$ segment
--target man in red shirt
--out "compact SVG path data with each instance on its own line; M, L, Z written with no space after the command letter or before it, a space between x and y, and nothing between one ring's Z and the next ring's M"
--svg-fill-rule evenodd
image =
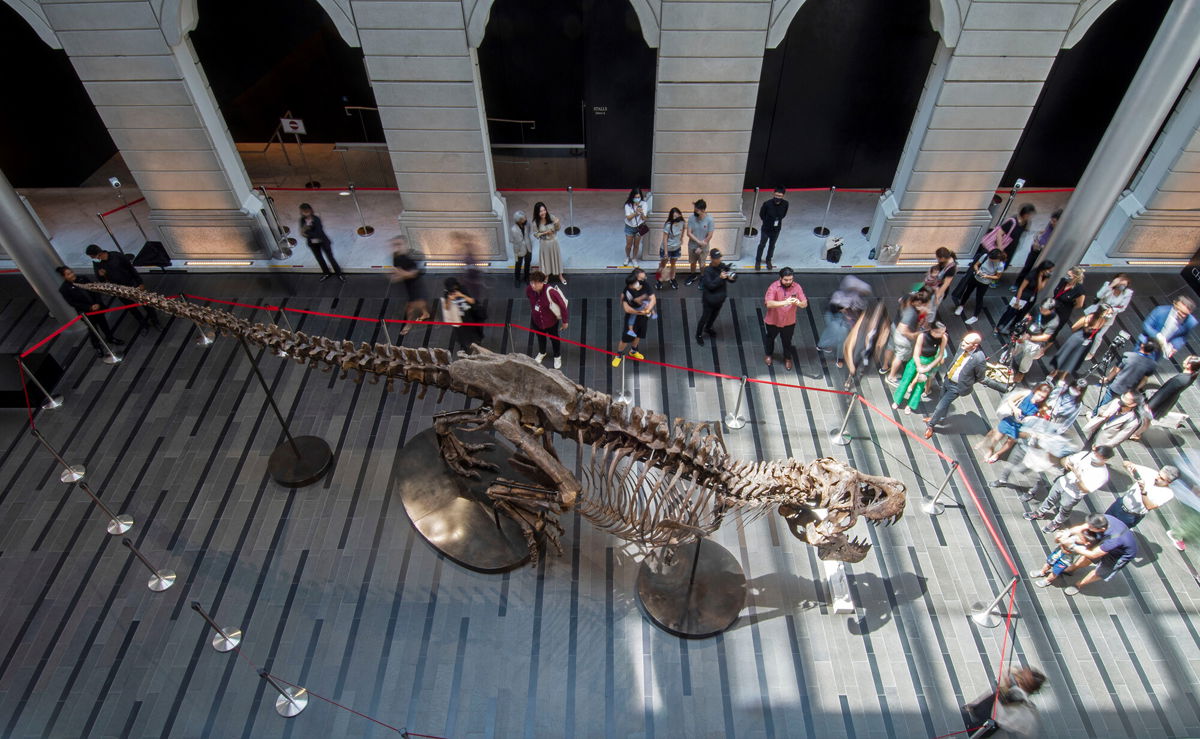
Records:
M794 280L794 271L787 266L779 271L779 279L771 283L766 292L764 300L766 309L764 320L765 326L765 365L771 366L776 335L780 337L785 358L785 368L790 372L793 368L793 353L792 338L795 326L797 309L809 307L804 291Z

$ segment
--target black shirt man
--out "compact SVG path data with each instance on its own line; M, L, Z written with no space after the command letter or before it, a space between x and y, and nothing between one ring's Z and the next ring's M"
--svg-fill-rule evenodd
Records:
M131 255L123 253L111 253L94 244L90 244L85 250L86 255L92 259L94 272L99 281L130 287L143 287L144 282L134 265ZM148 332L150 326L160 328L156 313L148 308L142 307L130 309L143 334ZM123 305L135 305L134 301L118 298Z
M714 248L709 251L709 264L703 272L700 279L703 311L697 327L695 339L703 347L705 335L712 336L716 335L713 325L727 297L727 284L736 277L721 265L722 254L719 249Z
M60 293L72 307L82 314L103 309L103 305L100 301L100 296L82 287L92 282L89 278L77 276L69 267L61 266L55 270L64 279L59 288ZM96 329L88 332L89 340L99 356L106 354L95 331L102 333L106 342L112 345L121 345L125 343L119 339L115 338L104 313L86 317Z
M763 260L764 247L767 247L766 258L766 266L768 270L775 270L772 260L774 252L781 230L782 221L787 214L789 203L783 198L786 193L785 188L778 187L774 189L773 198L763 203L760 209L761 226L760 231L760 240L756 254L755 269L759 269Z

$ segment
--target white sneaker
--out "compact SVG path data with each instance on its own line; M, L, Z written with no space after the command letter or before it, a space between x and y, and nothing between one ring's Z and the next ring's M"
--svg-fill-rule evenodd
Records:
M954 315L961 315L963 311L963 306L959 305L961 306L957 306L953 312Z
M555 357L553 360L553 367L556 369L561 369L562 363L561 357Z
M970 316L963 322L967 325L971 325L978 321L978 316Z
M544 359L546 355L545 353L540 353L535 356L535 361L540 364Z

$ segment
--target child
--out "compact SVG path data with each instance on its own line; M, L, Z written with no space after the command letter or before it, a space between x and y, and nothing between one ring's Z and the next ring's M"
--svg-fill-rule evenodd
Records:
M1078 533L1074 533L1070 530L1064 531L1056 536L1056 542L1059 546L1048 555L1045 565L1039 570L1031 571L1029 576L1042 579L1036 580L1035 585L1039 587L1046 587L1053 583L1057 577L1070 567L1074 559L1071 549L1077 545L1089 549L1093 548L1104 536L1104 532L1093 532L1084 526Z

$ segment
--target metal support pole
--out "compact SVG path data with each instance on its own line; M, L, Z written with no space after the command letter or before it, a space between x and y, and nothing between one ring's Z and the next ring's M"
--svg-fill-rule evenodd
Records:
M299 134L295 134L295 138L308 179L305 183L305 188L310 189L320 188L321 184L312 177L312 172L305 154Z
M739 429L744 427L748 420L740 413L748 378L743 375L741 382L734 410L726 414L724 421L725 425L732 429Z
M510 354L516 353L514 348L513 335L511 323L506 322L505 327L506 337L507 335L508 350Z
M56 396L51 394L40 382L19 357L18 359L19 371L23 372L25 376L29 378L46 399L40 406L43 409L48 410L57 408L63 405L63 400L62 396Z
M375 233L375 229L371 226L367 225L356 194L356 188L352 182L348 187L351 196L359 216L362 225L355 232L361 237L370 237Z
M290 234L290 227L284 224L280 219L274 205L274 198L270 196L265 186L259 186L257 189L261 192L274 221L277 229L277 236L281 238ZM288 238L289 245L295 246L296 240L293 238Z
M573 187L568 185L569 221L570 225L564 229L564 234L568 237L576 237L580 235L581 229L574 224L573 205Z
M996 726L995 719L989 718L970 735L969 739L979 739L982 737L988 736Z
M616 402L628 404L632 403L633 399L633 393L628 390L626 383L626 366L629 360L626 356L622 361L620 366L621 372L621 376L620 391L615 397Z
M301 457L301 451L292 435L284 417L277 406L270 388L262 374L249 347L244 338L239 337L239 341L247 356L254 373L257 378L267 397L269 404L277 418L289 443L296 457Z
M308 703L308 696L305 688L280 685L265 669L259 669L259 675L270 684L279 694L275 702L275 710L280 715L288 718L296 716L306 708Z
M119 184L116 189L116 194L122 205L123 209L128 210L144 240L148 238L139 221L133 211L131 206L125 200Z
M191 608L195 611L216 631L211 641L212 646L216 651L224 653L231 651L240 643L242 636L241 629L224 630L205 612L198 601L192 601Z
M115 354L111 348L97 330L86 314L80 314L80 316L88 327L96 337L108 355L101 358L102 362L109 365L114 365L120 363L124 359L120 356Z
M950 469L932 499L922 505L922 510L929 515L934 516L940 515L944 512L945 506L939 503L939 499L947 488L952 478L960 466L958 460L952 462Z
M78 485L105 514L109 518L109 522L106 527L107 532L111 535L121 535L128 531L134 524L134 520L129 514L116 514L109 508L103 502L90 487L87 483L81 480Z
M141 563L149 569L152 574L148 581L147 585L150 590L157 592L165 591L173 585L177 577L175 572L171 570L161 570L153 566L128 537L122 537L122 544L128 548Z
M198 329L199 334L194 340L195 345L202 348L206 348L214 343L216 336L216 330L212 331L211 336L207 329L203 324L193 321L194 326ZM186 297L180 295L179 299L185 303L187 303Z
M123 254L125 253L116 237L108 226L103 214L97 212L96 215L110 238L113 242L119 252Z
M393 343L392 339L389 332L386 320L380 317L379 321L383 331L385 339L385 341L388 345L392 345Z
M60 476L60 481L64 483L76 482L83 479L86 473L86 468L82 465L73 465L65 461L61 456L45 439L35 426L31 431L34 436L60 464L64 469Z
M826 237L830 234L830 230L826 226L828 215L829 214L833 198L837 188L831 185L827 203L827 207L820 226L813 229L813 233L817 236L822 237Z
M760 189L757 185L754 189L754 198L752 207L750 213L749 221L750 225L745 228L743 232L744 236L749 237L758 235L758 229L754 228L752 224L757 210L757 204L760 193Z
M854 392L840 428L834 431L831 435L831 442L836 445L843 446L850 444L852 438L847 432L849 421L859 399L858 393Z
M973 603L970 610L970 617L973 622L980 626L991 628L998 626L1003 620L1003 612L999 610L1000 603L1008 596L1013 586L1018 582L1018 578L1014 576L1006 585L993 601L987 604Z

